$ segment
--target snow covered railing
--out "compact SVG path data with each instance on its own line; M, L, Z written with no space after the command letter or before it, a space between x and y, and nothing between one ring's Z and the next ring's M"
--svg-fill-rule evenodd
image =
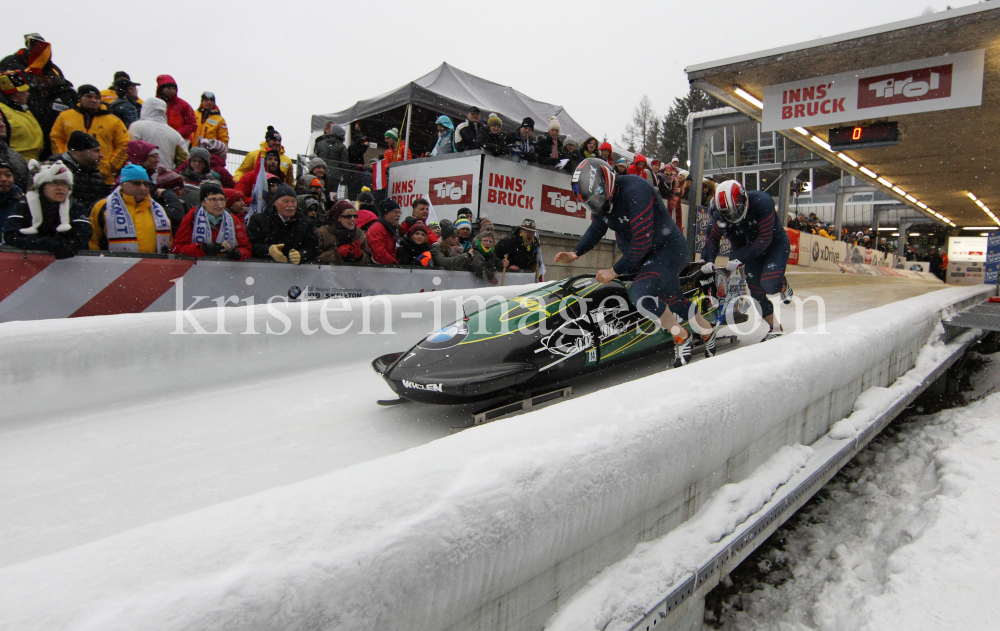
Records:
M862 391L889 386L913 368L945 312L982 301L991 287L962 287L938 291L828 323L827 334L796 334L623 384L510 419L465 431L400 453L137 528L50 555L0 568L0 608L5 626L20 629L83 628L121 629L308 628L430 630L500 629L537 630L602 570L627 557L640 544L667 535L699 513L721 487L746 480L780 451L813 444L837 422L850 416ZM192 383L213 373L207 364L223 349L239 348L254 378L263 378L271 360L285 367L333 353L318 337L288 342L239 336L190 336L193 356L177 355L193 370ZM63 336L36 360L36 378L56 382L65 367L56 362L55 374L40 370L46 360L72 349L75 340ZM601 628L633 614L607 602L574 631ZM108 366L113 353L130 347L109 335ZM46 390L37 387L34 401L16 401L14 409L28 409ZM22 323L24 334L41 333L44 323ZM674 579L686 580L691 567L677 566ZM139 326L127 316L115 316L124 325Z

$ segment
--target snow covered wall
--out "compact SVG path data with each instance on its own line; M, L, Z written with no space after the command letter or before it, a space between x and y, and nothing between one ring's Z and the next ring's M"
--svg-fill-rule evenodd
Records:
M909 368L945 309L982 299L989 287L945 289L826 324L829 335L794 335L644 378L510 419L469 430L405 452L148 525L81 546L0 569L0 629L216 629L227 628L340 629L539 629L559 604L605 566L625 556L637 542L661 536L695 513L716 487L739 480L786 444L808 444L849 412L858 393L872 385L886 385ZM81 369L123 365L116 373L129 386L141 387L142 377L127 374L160 350L142 338L95 326L86 342L68 334L41 351L26 338L40 332L26 327L20 344L5 344L5 391L18 400L7 409L26 409L29 394L44 396L64 376L92 383L101 376L74 377ZM247 363L247 378L265 378L272 365L288 366L329 353L319 339L219 336L187 336L194 343L154 361L189 366L192 382L213 372L212 361L220 351L232 350ZM58 356L80 344L99 351L91 363L82 351L63 361ZM19 358L31 365L11 384ZM114 316L128 334L129 316ZM60 406L35 399L35 405Z

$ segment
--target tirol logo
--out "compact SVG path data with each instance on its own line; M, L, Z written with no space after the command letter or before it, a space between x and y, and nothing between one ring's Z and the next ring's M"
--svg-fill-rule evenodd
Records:
M542 191L540 208L542 212L545 212L586 219L586 210L584 205L575 201L572 192L542 184Z
M434 178L429 178L429 189L432 204L438 205L459 204L472 204L472 182L473 178L472 174Z
M943 65L859 79L857 106L860 109L950 97L952 93L953 64Z
M814 241L812 249L812 259L814 262L819 260L828 261L835 263L838 263L840 259L840 255L828 246L825 245L821 248L818 242Z

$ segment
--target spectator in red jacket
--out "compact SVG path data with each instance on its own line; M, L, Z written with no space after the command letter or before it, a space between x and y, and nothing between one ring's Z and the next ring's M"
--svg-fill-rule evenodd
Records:
M651 185L656 186L656 178L649 166L646 157L640 154L636 154L632 165L627 168L627 174L632 175L636 175L643 178Z
M242 219L226 210L226 196L222 187L216 181L205 181L200 188L200 206L190 211L183 219L173 239L172 252L198 258L207 257L215 258L222 255L232 261L242 261L251 257L251 245Z
M399 228L399 234L404 237L413 225L420 223L427 224L429 215L429 203L426 199L418 197L412 202L412 214L400 223ZM439 238L437 234L430 232L428 234L428 245L435 243Z
M397 264L396 253L396 237L401 213L401 209L398 203L391 199L385 199L379 205L380 218L370 226L367 232L367 239L372 255L373 262L384 265Z
M600 158L611 165L612 157L611 158L612 151L612 145L608 142L603 142L599 148Z
M197 121L192 107L185 101L177 96L177 85L172 76L163 74L157 77L157 85L156 96L167 103L167 124L177 131L186 140L197 128Z

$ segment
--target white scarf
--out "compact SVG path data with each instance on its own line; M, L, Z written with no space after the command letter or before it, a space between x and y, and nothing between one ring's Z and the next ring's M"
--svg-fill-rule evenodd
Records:
M38 233L38 229L43 222L44 217L40 197L38 191L29 191L25 196L25 200L29 208L31 215L32 223L31 227L19 229L22 234L33 235ZM59 208L59 216L60 222L55 231L62 233L71 230L70 217L71 196L67 196L66 200L60 203Z
M207 211L203 207L199 207L195 213L192 226L192 243L207 243L211 241L211 225ZM224 210L221 218L222 220L214 243L221 244L226 241L233 247L237 247L235 225L232 216L229 212Z
M138 252L138 242L135 227L127 206L122 197L120 186L112 192L108 199L105 210L105 231L107 238L109 251L128 252ZM156 232L156 253L160 253L169 248L171 237L171 229L170 222L163 208L153 200L149 199Z

